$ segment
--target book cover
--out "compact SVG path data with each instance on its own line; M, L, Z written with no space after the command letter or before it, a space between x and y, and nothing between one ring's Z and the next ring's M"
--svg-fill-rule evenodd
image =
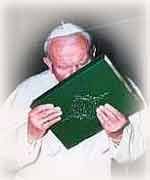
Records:
M33 101L31 108L35 107L38 105L50 103L56 106L60 106L63 112L62 120L51 127L51 129L53 132L66 147L66 148L70 148L76 145L82 141L88 138L97 133L103 129L99 121L96 116L96 109L99 105L103 105L107 102L116 108L121 112L127 116L128 116L138 111L144 107L144 103L142 99L135 90L121 75L113 65L108 58L103 59L99 58L94 60L90 63L51 89L46 92L42 95Z

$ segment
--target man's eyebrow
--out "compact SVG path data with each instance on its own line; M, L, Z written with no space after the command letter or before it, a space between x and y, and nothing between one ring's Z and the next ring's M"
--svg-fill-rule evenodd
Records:
M59 65L55 65L59 68L64 68L71 67L71 65L65 65L57 64Z

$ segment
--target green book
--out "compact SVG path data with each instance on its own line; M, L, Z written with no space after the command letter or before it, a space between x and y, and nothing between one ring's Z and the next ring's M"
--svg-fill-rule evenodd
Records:
M103 129L99 121L96 116L96 109L99 105L103 105L107 102L116 108L121 112L127 116L128 116L138 111L144 107L144 103L143 100L135 90L123 77L116 69L107 57L105 59L99 58L94 60L90 63L51 89L46 92L42 95L33 101L31 108L35 107L38 105L50 103L56 106L60 106L63 112L62 120L57 123L50 128L53 132L66 147L66 148L70 148L76 145L82 141L94 135L99 132Z

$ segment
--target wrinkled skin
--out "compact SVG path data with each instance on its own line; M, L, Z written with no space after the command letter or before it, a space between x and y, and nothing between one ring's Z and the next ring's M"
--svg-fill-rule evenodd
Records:
M53 39L48 45L48 56L43 58L44 63L48 66L49 70L53 72L58 80L61 81L67 78L81 68L86 65L89 61L89 52L90 46L88 41L79 33L70 36L58 37ZM56 107L52 104L47 104L45 105L41 105L31 110L28 115L28 134L29 140L37 140L44 136L49 128L54 124L61 120L61 116L63 112L62 112L60 107ZM128 122L127 118L116 109L110 105L106 104L106 105L98 107L96 110L97 116L109 137L111 137L113 141L119 143L122 137L124 127Z

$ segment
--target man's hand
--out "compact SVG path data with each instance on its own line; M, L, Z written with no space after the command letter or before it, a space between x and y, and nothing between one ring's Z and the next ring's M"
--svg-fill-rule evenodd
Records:
M54 105L52 104L48 104L44 105L40 105L31 110L28 114L28 139L30 143L33 140L37 140L44 136L48 129L49 128L56 123L61 120L62 111L61 111L60 107L54 107Z
M109 104L105 104L104 106L99 106L96 111L97 112L97 116L102 125L106 132L108 136L112 138L113 142L118 143L120 142L123 134L123 129L128 122L129 122L127 118L121 113L116 109Z

